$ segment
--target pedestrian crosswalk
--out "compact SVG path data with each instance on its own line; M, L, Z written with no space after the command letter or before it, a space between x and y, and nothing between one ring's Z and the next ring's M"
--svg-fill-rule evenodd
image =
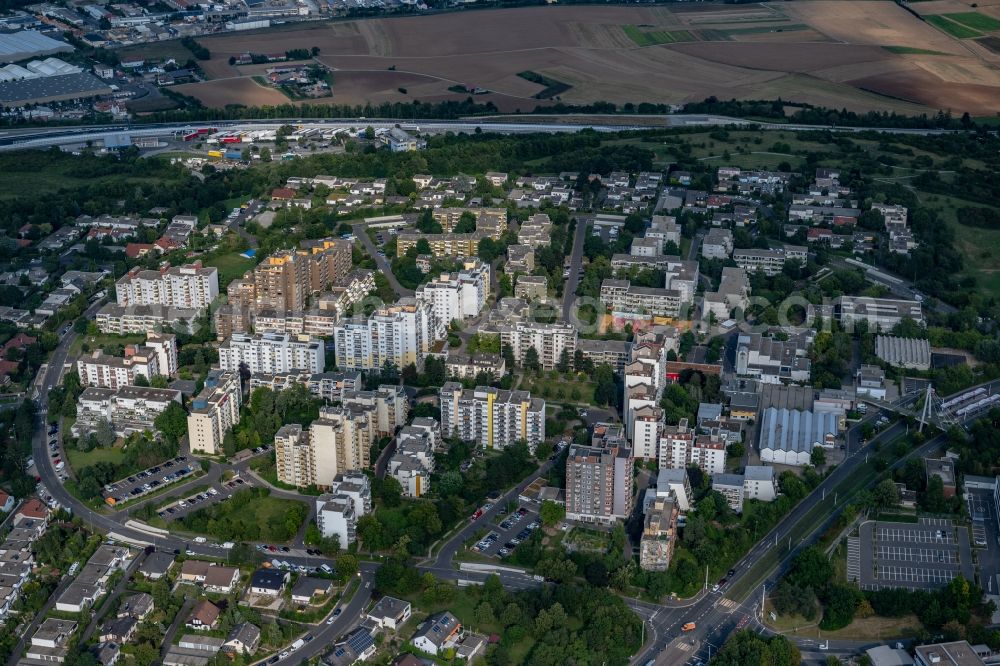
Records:
M732 613L739 605L739 603L733 600L725 598L722 598L719 602L718 606L723 609L725 609L728 613Z
M692 647L689 642L685 641L679 641L675 646L678 650L686 652L691 650Z
M847 541L848 545L847 562L847 578L848 582L860 580L860 539L857 537L849 537Z

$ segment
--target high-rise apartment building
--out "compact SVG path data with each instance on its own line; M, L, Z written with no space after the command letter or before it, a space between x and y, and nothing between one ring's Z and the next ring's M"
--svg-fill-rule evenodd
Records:
M95 350L90 356L83 356L76 362L81 385L115 389L135 383L136 376L143 376L147 381L156 375L161 374L159 363L159 355L154 349L147 347L129 347L124 358L107 355Z
M336 537L341 548L346 548L356 540L356 529L358 518L372 511L371 487L367 476L359 472L350 474L338 475L332 482L329 493L316 497L316 522L322 536L327 538Z
M282 250L270 255L227 290L230 304L273 309L279 311L303 310L310 295L317 293L327 288L348 274L351 269L351 242L339 239L304 240L299 250Z
M213 455L222 452L222 444L226 433L239 422L242 396L240 378L238 372L226 372L216 369L210 372L203 389L193 401L191 411L188 417L188 434L192 452Z
M325 351L322 342L306 336L293 337L287 334L272 333L254 334L235 334L219 347L219 365L223 370L238 372L241 365L245 365L251 373L265 373L272 374L288 372L292 370L303 370L315 373L323 372L325 365Z
M619 425L597 424L592 441L589 445L571 445L566 464L566 517L572 520L609 524L619 519L627 519L631 513L634 501L632 492L634 463L631 451Z
M283 483L298 487L307 487L315 480L314 457L310 448L309 433L298 424L286 424L279 429L275 435L274 442L276 459L277 479Z
M366 370L379 369L388 363L400 369L412 363L419 368L435 339L433 327L433 315L429 305L411 298L404 298L396 303L379 308L366 321L355 319L345 321L335 326L334 333L337 366L341 369L356 370Z
M465 389L457 382L446 382L440 390L442 436L477 442L485 448L503 448L524 440L532 451L545 439L545 400L532 397L528 391L513 391L481 386L474 389Z
M677 426L664 426L660 439L658 463L661 468L680 469L695 466L707 474L723 473L725 469L726 455L726 440L710 435L696 435L688 425L687 419L681 419Z
M476 258L464 260L462 270L454 273L445 273L433 280L418 287L415 296L418 302L423 302L430 305L438 331L436 337L443 337L448 326L454 321L477 316L485 305L489 295L490 275L490 266Z
M180 308L205 309L219 296L218 271L215 267L203 267L199 260L192 264L175 267L166 266L159 271L134 268L116 282L116 296L118 304L122 306L163 305Z
M571 362L577 346L577 330L572 324L559 322L550 324L526 321L499 327L502 347L511 349L517 364L523 365L529 348L534 348L538 355L539 361L543 369L548 370L555 369L565 351Z

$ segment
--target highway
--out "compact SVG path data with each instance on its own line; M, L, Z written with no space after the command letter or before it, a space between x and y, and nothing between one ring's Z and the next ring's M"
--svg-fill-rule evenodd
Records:
M348 128L362 130L369 126L383 128L399 125L419 127L420 133L464 132L473 134L477 129L504 134L551 133L579 132L585 129L608 133L635 130L729 126L753 127L764 130L805 131L823 130L854 133L871 131L892 134L939 135L966 131L959 130L857 127L769 123L712 114L631 115L581 115L575 123L572 114L559 117L562 122L549 122L551 116L535 116L538 120L532 123L532 116L526 114L518 117L502 117L466 118L455 120L425 119L319 119L287 118L281 119L141 124L82 125L45 128L19 128L0 130L0 151L43 148L68 144L103 141L106 136L126 132L135 137L170 137L185 130L207 126L236 131L276 129L284 125L305 125L322 129ZM604 117L609 119L608 124L594 123ZM629 124L618 124L624 119L630 120Z

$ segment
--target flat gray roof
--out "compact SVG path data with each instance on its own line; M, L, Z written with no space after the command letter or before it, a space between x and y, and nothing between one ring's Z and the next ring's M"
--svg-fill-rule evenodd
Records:
M12 106L36 102L64 100L110 94L112 90L107 84L88 73L76 73L63 75L0 83L0 104Z

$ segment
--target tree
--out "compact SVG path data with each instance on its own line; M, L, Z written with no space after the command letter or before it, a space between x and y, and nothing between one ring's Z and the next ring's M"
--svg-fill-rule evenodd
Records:
M614 373L610 366L606 364L601 364L596 368L594 377L596 382L595 392L594 396L597 403L605 405L617 406L619 399L619 389L614 377Z
M815 446L810 456L810 463L815 467L823 467L826 463L826 455L823 447Z
M557 365L557 371L564 374L570 371L570 359L568 350L564 347L561 353Z
M171 443L176 444L187 432L187 413L183 407L177 402L171 402L165 410L158 415L154 421L154 425L157 431L164 433Z
M99 445L104 448L111 446L117 438L114 430L110 422L104 418L98 421L94 435Z
M402 488L399 482L394 477L388 476L381 480L380 493L382 500L386 507L395 507L400 505L402 494Z
M481 627L485 625L493 626L497 621L492 606L487 602L483 600L475 609L474 614L474 618L477 624Z
M466 210L461 213L460 217L453 230L453 233L459 234L472 233L476 231L476 215L470 211Z
M335 565L335 570L337 574L342 580L346 580L357 573L359 569L357 559L354 555L347 553L343 553L336 558Z
M564 519L566 514L565 507L551 500L546 500L542 502L539 511L539 516L543 524L548 527L555 526Z
M881 510L898 506L900 502L900 495L895 483L892 479L884 479L876 485L872 492L872 501L875 508Z
M538 372L541 368L538 351L536 350L534 346L529 346L524 356L523 365L525 370L534 371Z

